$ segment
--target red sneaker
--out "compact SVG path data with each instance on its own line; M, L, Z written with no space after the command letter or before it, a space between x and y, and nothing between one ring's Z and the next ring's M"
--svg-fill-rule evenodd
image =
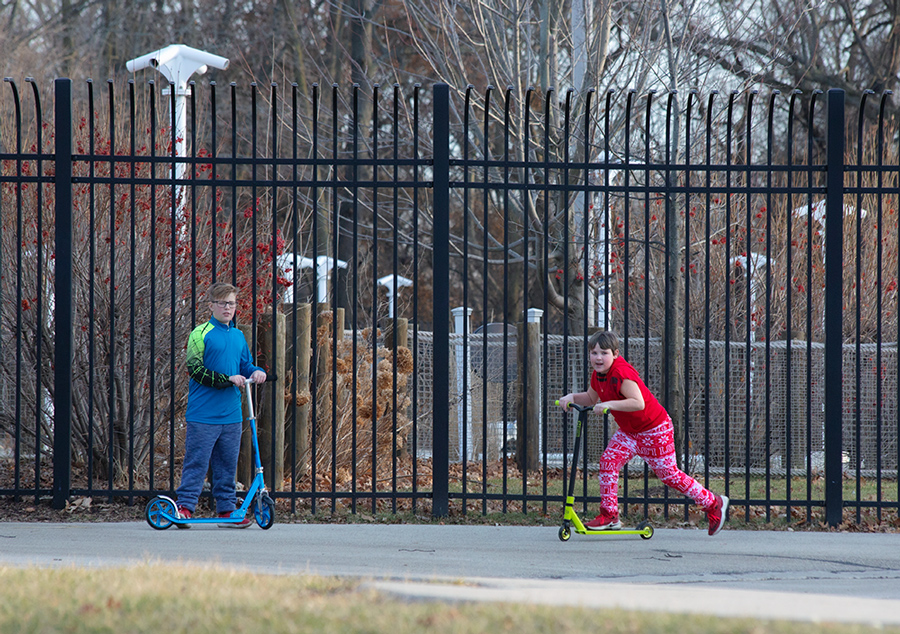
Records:
M585 524L586 527L597 530L612 530L622 528L617 514L611 514L602 509L601 508L601 513L592 520Z
M178 506L177 509L178 516L182 519L192 519L192 512L184 506ZM187 524L177 523L176 526L179 529L189 529L191 525Z
M706 511L709 524L708 535L712 536L716 535L722 528L724 524L727 511L729 504L729 497L716 495L714 505Z
M232 528L247 528L253 523L249 515L245 515L245 516L240 522L236 522L222 523L218 524L219 527ZM218 518L229 518L233 517L232 512L222 512L218 514Z

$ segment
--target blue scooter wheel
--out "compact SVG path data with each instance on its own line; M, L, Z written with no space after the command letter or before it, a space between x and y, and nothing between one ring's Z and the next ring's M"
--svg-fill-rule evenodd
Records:
M145 510L145 518L151 527L158 530L164 530L170 527L174 523L164 515L177 516L177 510L174 504L169 498L162 496L157 496L150 501Z
M274 524L275 516L275 505L273 500L267 495L257 496L254 505L254 513L256 521L260 528L267 530Z

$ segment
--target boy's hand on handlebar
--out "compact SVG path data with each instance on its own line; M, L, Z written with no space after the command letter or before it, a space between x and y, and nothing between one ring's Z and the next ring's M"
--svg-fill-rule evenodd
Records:
M570 404L574 402L574 398L572 394L567 395L562 397L556 402L564 411L568 411Z
M234 385L240 388L244 387L248 383L265 383L267 376L264 371L257 370L252 373L249 379L240 374L231 376L228 378Z
M594 405L593 410L595 414L601 415L605 414L609 412L609 409L603 402L599 402Z

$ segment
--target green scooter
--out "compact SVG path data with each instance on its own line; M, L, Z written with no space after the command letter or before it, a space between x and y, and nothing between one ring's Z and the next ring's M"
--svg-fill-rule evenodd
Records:
M564 542L569 540L573 532L588 535L639 535L643 540L652 538L654 531L648 520L643 522L633 529L620 528L616 529L593 529L585 526L574 509L574 494L580 445L582 444L582 429L587 420L588 414L593 410L593 406L582 406L571 402L568 407L576 409L579 413L576 430L571 471L568 483L568 489L565 503L563 521L558 533L559 539ZM559 401L555 401L558 406Z

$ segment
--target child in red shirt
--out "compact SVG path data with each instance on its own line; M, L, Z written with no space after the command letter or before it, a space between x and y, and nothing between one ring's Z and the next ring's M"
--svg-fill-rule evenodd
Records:
M662 482L692 499L705 510L709 523L708 535L712 536L718 533L723 525L729 502L728 497L714 494L678 468L675 453L674 430L671 418L643 382L634 367L619 355L618 339L613 332L596 332L589 340L590 363L593 370L588 391L568 394L558 401L565 411L571 402L580 405L593 405L595 413L611 412L619 428L614 434L600 459L599 478L601 499L600 514L585 526L596 529L616 529L622 527L618 517L618 479L621 468L636 455L644 459Z

